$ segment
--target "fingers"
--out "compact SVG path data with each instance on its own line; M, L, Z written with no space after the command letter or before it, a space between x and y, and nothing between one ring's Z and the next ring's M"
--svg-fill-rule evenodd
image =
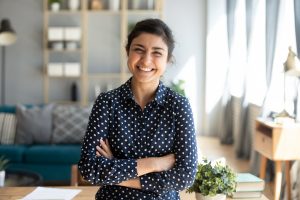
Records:
M107 154L110 154L111 152L109 147L104 140L100 139L100 144L102 148L106 153L107 151ZM107 143L108 143L108 142L106 139Z
M113 156L109 143L107 139L105 141L101 139L100 140L100 145L98 146L96 146L96 156L104 156L105 158L112 159L113 157Z

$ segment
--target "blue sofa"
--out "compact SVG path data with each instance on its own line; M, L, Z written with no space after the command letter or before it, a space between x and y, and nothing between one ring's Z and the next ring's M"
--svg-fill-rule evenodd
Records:
M0 155L3 155L10 160L9 164L8 169L13 170L26 170L35 172L41 175L44 182L57 181L66 182L70 181L71 173L71 166L77 163L80 157L80 145L52 145L0 145Z
M23 170L32 171L40 174L43 179L44 183L51 182L60 182L69 183L71 176L71 166L78 163L80 156L80 144L32 144L28 145L18 144L0 144L0 156L3 155L10 160L8 167L9 170ZM16 113L16 106L0 106L0 113Z

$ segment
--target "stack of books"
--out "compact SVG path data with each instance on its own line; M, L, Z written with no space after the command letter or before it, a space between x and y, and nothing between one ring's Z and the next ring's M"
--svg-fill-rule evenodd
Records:
M260 198L262 195L265 185L265 184L264 180L261 179L254 175L250 173L237 173L237 184L236 191L233 195L232 198Z

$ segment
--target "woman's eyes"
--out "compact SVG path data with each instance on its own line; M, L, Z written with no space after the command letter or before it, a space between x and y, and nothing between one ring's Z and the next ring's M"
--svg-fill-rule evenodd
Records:
M135 52L139 54L141 54L145 52L145 50L140 48L135 48L134 51ZM157 57L162 56L162 53L158 51L155 51L151 53L153 54L153 55Z
M163 53L157 51L153 52L154 55L158 57L158 56L162 56L162 54Z
M135 48L134 51L138 53L143 53L145 51L143 49L139 48Z

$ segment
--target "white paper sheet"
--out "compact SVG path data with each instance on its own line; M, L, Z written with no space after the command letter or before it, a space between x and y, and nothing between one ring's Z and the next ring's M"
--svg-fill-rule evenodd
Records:
M71 189L55 188L41 187L37 187L34 191L27 195L23 198L20 200L70 200L76 196L77 194L81 192L81 190L79 189Z

